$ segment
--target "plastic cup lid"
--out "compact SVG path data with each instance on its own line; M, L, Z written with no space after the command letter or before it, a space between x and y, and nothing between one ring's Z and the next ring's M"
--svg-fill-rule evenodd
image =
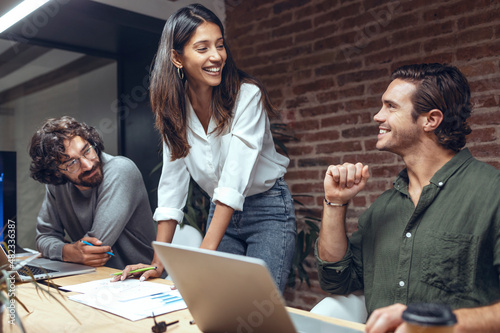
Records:
M409 323L426 326L450 326L456 324L457 320L451 309L448 305L431 303L417 303L415 304L409 304L404 312L402 316L403 320Z

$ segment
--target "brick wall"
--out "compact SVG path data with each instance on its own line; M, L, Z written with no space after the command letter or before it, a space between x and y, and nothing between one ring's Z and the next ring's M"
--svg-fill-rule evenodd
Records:
M467 145L476 157L500 168L500 115L498 111L500 87L500 0L455 0L445 1L407 0L401 1L347 0L226 0L226 19L227 39L239 67L262 80L270 92L273 101L281 110L282 122L286 123L297 140L287 142L291 161L286 178L293 195L309 195L298 198L305 206L296 206L299 230L304 227L303 216L321 216L323 192L323 176L329 164L359 161L371 165L372 176L365 190L356 197L348 212L348 231L356 230L357 218L381 192L389 188L395 176L403 166L397 155L377 151L375 147L377 128L372 116L380 109L380 99L388 84L390 73L397 67L404 64L428 62L445 62L458 66L468 78L472 89L475 108L471 121L473 130ZM295 288L287 290L285 296L290 306L308 309L326 295L318 286L315 263L311 255L307 261L311 286L298 282Z

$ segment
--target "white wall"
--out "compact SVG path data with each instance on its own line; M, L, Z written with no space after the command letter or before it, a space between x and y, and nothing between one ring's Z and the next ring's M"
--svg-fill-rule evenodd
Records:
M7 151L15 151L15 135L14 137L15 129L15 119L14 115L13 110L9 109L5 107L0 107L0 150Z
M116 155L118 142L117 131L117 117L112 107L117 95L117 71L116 64L109 65L47 89L21 98L0 107L14 110L13 115L5 115L6 112L0 112L0 150L17 151L17 238L19 245L35 249L35 234L36 218L44 196L44 186L30 178L29 173L30 159L28 153L28 146L33 134L47 118L69 115L96 128L103 137L106 152Z

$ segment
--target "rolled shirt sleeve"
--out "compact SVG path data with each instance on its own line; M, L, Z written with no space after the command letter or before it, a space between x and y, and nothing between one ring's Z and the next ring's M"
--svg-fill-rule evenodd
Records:
M321 259L318 254L318 239L315 245L315 254L318 270L318 278L321 288L325 291L334 294L344 295L363 288L362 279L361 280L352 267L353 263L353 255L349 245L347 251L343 259L337 262L328 262Z
M182 222L184 215L183 209L186 203L190 178L190 176L183 159L178 159L174 161L171 161L171 155L167 146L164 142L163 145L163 161L162 172L159 183L158 190L158 206L153 216L154 220L158 221L169 220L175 220L179 223Z
M354 232L351 237L347 239L347 250L343 258L337 262L328 262L321 259L318 254L319 238L316 242L315 247L315 254L317 265L319 282L322 289L333 294L345 295L364 288L363 273L362 252L361 248L362 240L363 219L361 217L358 226L358 231Z

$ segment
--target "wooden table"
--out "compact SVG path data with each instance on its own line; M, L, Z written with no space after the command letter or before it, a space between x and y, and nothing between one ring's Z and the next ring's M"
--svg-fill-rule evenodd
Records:
M69 332L73 333L84 332L150 332L154 323L152 318L143 319L135 322L67 299L66 297L75 293L63 292L51 287L40 285L40 287L48 291L63 304L63 306L50 296L36 291L36 287L31 282L22 284L16 284L15 294L27 307L30 312L29 314L17 303L17 315L22 321L27 332ZM187 309L170 313L156 317L157 322L164 321L168 323L179 319L179 323L169 326L167 332L187 332L200 332L197 326L189 324L193 318ZM53 283L58 286L66 286L101 279L109 278L111 273L116 272L117 270L105 267L99 267L96 272L86 274L54 279ZM309 313L310 312L291 308L287 308L292 312L304 314L323 320L363 331L364 325ZM20 332L19 326L9 323L9 312L7 308L3 316L3 332ZM154 279L153 282L171 284L171 282L163 279Z

